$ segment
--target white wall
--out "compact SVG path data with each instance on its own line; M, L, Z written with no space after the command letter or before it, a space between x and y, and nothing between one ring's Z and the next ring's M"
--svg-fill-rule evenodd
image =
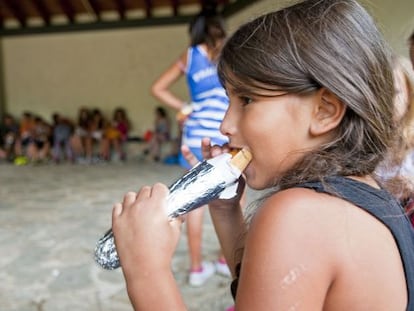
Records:
M3 40L5 80L6 109L17 117L23 110L30 110L50 119L51 112L58 111L75 119L79 106L100 107L109 118L114 107L121 106L126 108L133 122L134 132L141 133L151 126L154 107L158 104L149 94L150 85L160 72L176 58L187 43L184 27L173 27L145 28L135 30L100 31L53 35L42 35L8 38ZM187 97L183 81L177 85L177 92L185 98Z
M75 119L79 106L100 107L109 118L114 107L121 106L125 107L129 113L133 123L133 132L139 135L152 126L153 109L158 103L149 93L150 85L157 76L178 57L188 43L186 26L162 26L158 27L103 31L7 37L2 40L4 62L6 110L17 117L26 109L39 114L48 119L53 112L58 111ZM414 28L414 0L386 0L370 1L364 0L360 2L368 8L378 22L386 38L398 54L408 56L406 39ZM230 18L227 22L230 32L237 28L242 23L270 10L283 6L291 1L263 0L250 6L245 10ZM184 78L173 89L184 99L188 98Z

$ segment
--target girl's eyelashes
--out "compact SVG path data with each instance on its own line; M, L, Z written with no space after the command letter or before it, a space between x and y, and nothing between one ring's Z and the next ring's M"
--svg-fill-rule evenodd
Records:
M236 103L237 102L241 103L242 106L244 106L248 105L254 101L254 96L251 96L254 94L249 93L244 90L240 90L232 88L228 89L226 89L226 93L228 97L233 99Z
M245 96L239 96L240 100L241 101L243 106L247 105L251 103L252 103L253 99L251 97Z

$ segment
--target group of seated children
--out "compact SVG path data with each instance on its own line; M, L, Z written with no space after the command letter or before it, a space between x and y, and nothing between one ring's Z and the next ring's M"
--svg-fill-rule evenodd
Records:
M19 121L10 114L5 114L0 125L0 159L5 159L19 165L31 162L35 163L48 161L52 159L56 164L65 161L76 163L94 163L102 161L119 160L125 160L124 143L127 139L130 125L125 109L119 107L114 110L111 120L106 119L100 109L90 109L83 107L79 109L77 122L75 122L57 113L52 114L52 122L50 123L30 112L24 112Z

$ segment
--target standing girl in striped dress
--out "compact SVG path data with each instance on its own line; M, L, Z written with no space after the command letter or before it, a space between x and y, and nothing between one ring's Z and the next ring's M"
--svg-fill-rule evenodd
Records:
M227 137L220 133L219 127L227 109L229 101L225 91L218 78L216 66L217 59L226 35L223 23L220 17L207 13L200 13L190 24L189 30L191 43L188 48L173 65L166 70L154 83L152 87L152 94L163 103L177 110L177 118L182 128L181 142L182 148L188 148L197 156L198 160L202 161L201 146L201 140L205 137L209 138L213 145L222 145L228 142ZM203 207L190 213L186 218L188 243L191 265L189 279L189 284L193 286L201 286L216 271L221 274L230 275L225 259L221 256L214 265L209 262L202 262L202 239ZM170 88L179 78L186 77L191 103L189 104L171 92ZM189 170L190 166L180 153L179 163L184 168Z

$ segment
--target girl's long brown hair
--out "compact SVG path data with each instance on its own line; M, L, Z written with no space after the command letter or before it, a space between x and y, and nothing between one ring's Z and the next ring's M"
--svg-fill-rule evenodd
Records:
M223 48L218 67L219 75L223 85L233 85L238 89L243 88L252 93L260 89L279 90L297 94L306 94L323 87L335 94L347 107L345 115L337 130L335 139L316 150L301 150L302 156L300 161L281 176L275 176L275 185L281 190L309 180L323 180L324 176L339 175L353 175L360 176L372 173L377 165L382 159L395 134L395 128L393 120L393 79L391 65L391 53L369 14L354 0L308 0L276 12L266 14L243 26L230 38Z
M378 164L382 160L395 136L396 131L393 115L393 79L391 63L391 53L370 15L355 0L307 0L281 10L266 14L244 25L236 31L224 45L218 65L219 76L224 86L230 85L249 94L258 94L262 89L284 91L300 95L312 93L321 88L325 88L337 96L346 106L346 113L336 130L336 134L332 141L314 150L299 150L301 157L294 166L279 176L274 176L274 191L289 188L304 182L319 180L323 182L325 177L336 175L350 175L361 176L373 173ZM236 262L241 259L242 245L236 254Z

